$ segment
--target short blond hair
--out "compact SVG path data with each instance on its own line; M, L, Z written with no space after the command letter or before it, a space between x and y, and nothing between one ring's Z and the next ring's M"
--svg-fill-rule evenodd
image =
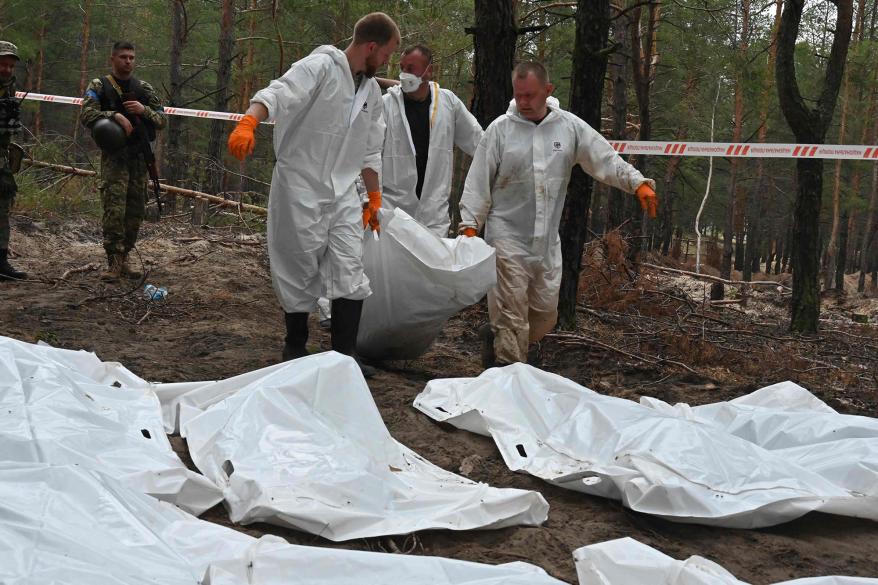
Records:
M382 46L387 44L395 39L401 39L401 35L397 25L388 15L382 12L374 12L364 16L358 20L354 27L353 40L353 44L357 45L371 42L375 42Z

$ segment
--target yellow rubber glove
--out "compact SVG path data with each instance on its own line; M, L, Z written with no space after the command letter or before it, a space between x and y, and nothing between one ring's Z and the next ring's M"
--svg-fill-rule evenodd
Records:
M368 193L368 202L363 210L363 224L364 230L367 225L371 226L372 231L376 231L380 233L380 228L378 216L378 212L381 207L381 191L373 191Z
M471 227L465 227L461 232L462 235L468 237L474 237L477 235L477 231L475 228Z
M635 194L638 199L643 210L647 212L650 218L654 219L656 217L658 201L657 197L654 191L647 183L643 183L636 190Z
M252 154L255 146L255 129L259 126L259 122L253 115L245 115L238 123L236 127L230 135L228 141L228 149L229 153L239 160L243 161L246 156Z

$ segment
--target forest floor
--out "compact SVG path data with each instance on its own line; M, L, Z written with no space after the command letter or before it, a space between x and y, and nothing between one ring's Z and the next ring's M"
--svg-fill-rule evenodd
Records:
M843 413L878 416L878 299L851 292L825 299L821 333L810 337L792 336L787 330L785 285L789 275L754 277L779 281L780 288L767 287L752 294L746 305L708 306L703 301L707 286L689 277L645 268L636 276L619 259L621 243L611 238L589 246L582 281L578 331L553 334L543 342L539 366L606 394L636 400L642 395L694 405L730 399L781 380L794 380ZM97 279L103 260L98 226L93 220L34 218L14 216L13 263L34 277L23 283L0 283L0 333L25 341L43 340L58 347L92 350L103 360L118 361L145 379L163 381L220 379L273 364L279 359L283 333L282 315L271 288L263 237L240 228L195 228L172 218L144 226L138 249L148 271L147 282L169 289L165 303L148 305L134 284L108 286ZM391 364L368 383L391 435L438 466L495 486L539 490L552 506L545 526L469 532L428 531L407 537L365 539L336 544L308 534L261 524L235 528L256 536L271 532L298 544L377 550L397 550L491 563L528 561L573 584L577 582L571 552L584 545L629 535L678 559L699 554L723 565L740 579L756 584L827 574L878 576L878 523L814 513L777 527L758 530L733 530L669 522L627 510L618 502L565 490L507 469L491 439L436 424L411 406L413 399L432 378L479 375L478 327L487 319L483 302L451 319L429 352L418 360ZM328 348L328 334L312 319L313 349ZM220 505L203 514L203 519L230 526L225 510ZM179 456L191 467L183 439L171 437ZM660 263L685 270L692 266L666 259ZM855 324L853 315L867 315L870 325Z

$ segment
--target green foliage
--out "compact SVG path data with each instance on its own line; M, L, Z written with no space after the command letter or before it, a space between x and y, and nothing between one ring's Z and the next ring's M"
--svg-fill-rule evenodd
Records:
M718 82L722 86L716 113L716 141L731 141L734 125L734 86L739 78L744 104L743 138L755 142L764 110L768 143L794 140L780 112L768 59L775 9L774 2L751 4L749 35L742 39L740 3L721 0L663 2L657 42L659 64L651 92L654 140L671 139L682 133L687 140L707 141ZM236 0L234 76L227 111L241 111L252 94L322 43L347 46L356 19L371 10L383 10L396 19L403 33L403 45L424 42L435 50L437 79L468 103L472 92L472 38L464 29L473 25L473 2L460 0L411 0L392 3L361 0L312 1ZM86 79L107 72L111 42L124 37L137 45L138 73L166 96L169 90L169 60L172 3L181 0L121 0L111 3L59 0L6 0L0 3L0 36L19 44L23 58L18 74L20 84L35 90L38 54L44 50L42 92L74 96L80 87L83 13L90 6L90 33L86 51ZM520 27L542 27L519 37L518 57L540 59L547 65L563 108L568 106L575 6L534 0L516 0ZM185 0L187 34L183 48L183 105L212 110L216 78L221 3L216 0ZM878 89L876 31L867 28L864 41L851 49L848 67L850 94L845 143L859 143L877 114L868 107ZM835 8L826 0L807 2L796 57L800 88L807 101L816 98L832 36ZM75 148L70 145L77 109L65 105L41 104L42 134L28 143L53 162L93 161L98 153L80 128ZM745 160L738 167L738 185L753 198L764 199L765 212L780 224L789 217L795 189L793 160L764 160L764 183L756 184L757 161ZM691 227L705 188L708 160L685 157L669 190L676 195L675 224ZM252 180L228 175L228 190L267 193L273 162L270 128L261 128L255 157L242 166L227 157L222 163L233 172L248 175ZM202 119L185 118L181 120L184 166L183 187L202 189L210 124ZM715 159L711 199L701 223L723 227L729 198L729 159ZM843 206L862 210L870 189L869 163L842 164ZM98 206L93 184L78 177L63 185L57 208L67 211L80 204L93 211ZM20 205L48 210L53 189L24 180ZM658 156L649 161L650 173L661 182L670 159ZM838 142L841 100L827 141ZM637 125L635 95L630 91L629 123ZM27 103L25 123L32 128L37 104ZM383 74L392 78L398 74L398 55ZM875 3L868 3L866 22L874 20ZM611 108L604 109L605 127L610 127ZM853 192L854 174L860 174L858 192ZM737 50L743 41L749 47L743 56ZM633 6L635 0L623 0L623 6Z

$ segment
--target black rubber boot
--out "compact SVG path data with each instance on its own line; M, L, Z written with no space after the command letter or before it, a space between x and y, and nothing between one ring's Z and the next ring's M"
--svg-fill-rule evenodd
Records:
M373 376L378 372L372 367L362 363L356 353L356 344L363 303L362 299L358 301L342 298L332 300L331 312L332 316L330 325L331 335L331 346L334 351L353 357L357 362L365 379Z
M8 280L12 279L23 280L27 278L27 274L17 270L8 263L8 249L0 249L0 280Z
M309 334L308 327L308 313L285 313L285 324L287 333L284 346L282 353L282 361L288 361L309 355L306 346Z
M486 369L494 367L497 365L494 347L494 334L491 325L486 323L479 328L478 332L481 343L481 366Z

